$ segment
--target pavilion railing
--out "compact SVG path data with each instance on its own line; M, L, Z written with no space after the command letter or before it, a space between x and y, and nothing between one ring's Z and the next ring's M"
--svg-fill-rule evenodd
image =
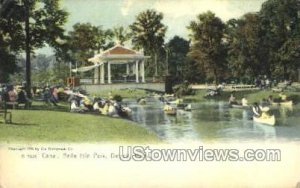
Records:
M136 80L131 78L129 79L112 79L111 82L114 83L136 83ZM94 78L81 78L80 80L80 84L89 85L95 84L95 82ZM145 83L157 83L164 82L164 79L161 78L161 79L149 77L150 78L145 78ZM106 77L104 85L105 84L108 84L107 79ZM139 78L140 82L138 83L141 83L141 77ZM99 79L98 84L101 84Z

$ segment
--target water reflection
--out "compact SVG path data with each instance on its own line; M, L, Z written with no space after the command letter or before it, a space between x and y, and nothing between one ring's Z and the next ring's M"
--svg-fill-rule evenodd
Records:
M179 111L176 116L170 116L165 114L162 109L163 105L161 102L153 98L146 98L147 105L139 105L133 100L124 101L133 109L132 119L153 132L163 139L169 142L190 141L188 140L217 141L230 141L235 140L239 141L258 140L272 141L277 139L300 140L300 127L299 122L300 113L299 106L295 106L294 108L276 107L271 109L276 117L277 123L275 127L255 123L251 120L252 116L252 112L249 110L229 108L227 104L223 102L208 101L206 102L192 104L193 112Z

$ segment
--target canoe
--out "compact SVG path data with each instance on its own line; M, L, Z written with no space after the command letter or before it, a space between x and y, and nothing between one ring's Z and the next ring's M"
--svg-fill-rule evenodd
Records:
M144 99L140 99L139 101L138 99L138 104L141 105L146 105L146 100Z
M191 104L187 104L186 108L185 106L184 109L186 111L191 111L192 109Z
M176 115L177 111L178 110L170 105L165 105L163 109L166 114L171 115Z
M272 102L272 105L276 105L285 106L292 106L293 104L293 102L291 101L286 101L284 102Z
M234 104L230 104L230 107L233 108L245 109L249 109L251 107L249 106L245 106Z
M177 110L175 109L171 109L173 110L165 110L165 113L168 115L176 115L177 114Z
M253 121L259 123L270 125L275 125L275 117L273 114L272 116L264 117L266 118L261 117L257 118L258 117L253 116Z

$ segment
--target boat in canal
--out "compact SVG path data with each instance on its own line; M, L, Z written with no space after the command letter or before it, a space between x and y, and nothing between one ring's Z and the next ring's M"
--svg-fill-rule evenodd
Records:
M265 116L257 117L253 116L253 120L254 122L263 124L270 125L274 126L276 121L275 118L275 116L273 115L269 116Z
M163 109L166 114L169 115L176 115L177 113L177 109L173 107L169 104L165 104L164 109Z
M238 104L229 104L230 108L244 109L250 109L250 106L249 105L245 106Z
M278 102L272 102L272 105L285 106L289 107L293 105L293 103L290 99L290 101Z

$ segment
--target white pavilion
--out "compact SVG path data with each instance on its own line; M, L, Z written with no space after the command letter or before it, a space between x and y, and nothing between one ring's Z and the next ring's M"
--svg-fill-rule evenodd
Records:
M99 54L93 55L95 56L87 60L91 62L95 65L73 69L72 72L84 72L89 71L94 69L94 73L93 82L95 84L105 84L105 74L107 74L107 83L110 84L112 83L111 76L111 65L121 65L126 64L126 75L135 74L135 83L145 82L145 69L144 71L145 66L144 64L146 59L151 57L149 56L144 56L144 54L125 47L119 44ZM104 65L107 64L107 73L105 70Z

